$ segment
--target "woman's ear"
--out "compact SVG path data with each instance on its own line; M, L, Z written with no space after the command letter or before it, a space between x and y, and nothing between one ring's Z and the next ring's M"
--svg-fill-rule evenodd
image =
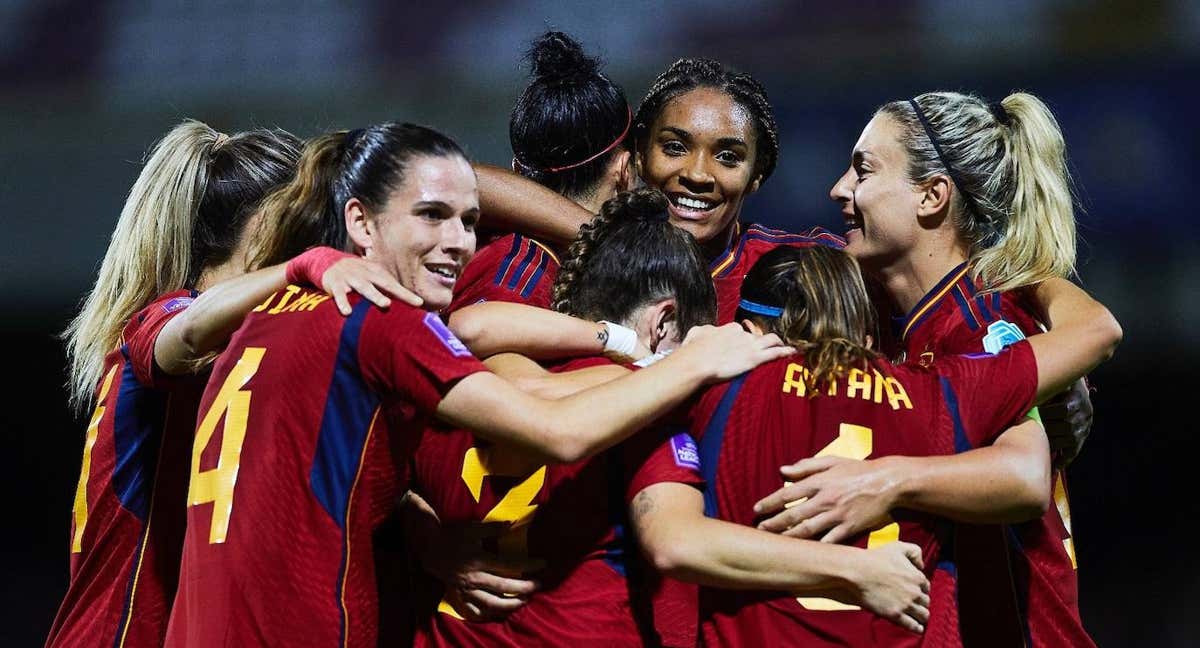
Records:
M362 250L365 257L369 255L373 246L374 226L367 213L365 206L356 198L350 198L346 203L344 209L345 226L350 240L358 250Z
M766 330L758 324L759 323L751 319L744 319L741 323L744 329L753 334L760 336L766 334Z
M627 150L619 150L612 160L609 172L612 176L615 193L631 190L634 185L634 171L632 163L633 155Z
M757 191L761 185L761 176L755 176L755 177L749 186L746 193L751 194Z
M918 217L929 217L948 211L951 194L952 181L945 175L938 175L930 179L922 192L917 211Z

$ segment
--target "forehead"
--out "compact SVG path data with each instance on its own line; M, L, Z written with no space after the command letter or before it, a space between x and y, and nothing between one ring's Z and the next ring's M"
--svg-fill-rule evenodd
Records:
M702 87L687 92L672 99L665 104L659 118L656 123L658 128L679 128L687 131L697 138L717 138L736 137L751 142L754 132L753 121L748 111L727 94L717 89Z
M456 210L463 210L478 206L476 177L468 162L460 156L453 156L415 156L408 161L403 184L392 194L392 200L400 200L406 203L413 203L427 201L440 201L448 204Z
M865 127L854 149L855 154L861 153L866 157L892 162L901 161L907 156L900 142L901 126L898 121L889 115L882 113L877 113Z

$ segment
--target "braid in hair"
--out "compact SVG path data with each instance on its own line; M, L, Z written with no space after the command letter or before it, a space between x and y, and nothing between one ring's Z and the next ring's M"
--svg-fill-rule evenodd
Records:
M570 245L557 273L552 289L551 309L558 312L569 313L574 312L572 300L580 290L581 279L589 259L608 230L611 220L608 212L603 210L588 223L581 226L579 234L575 241Z
M732 72L715 60L698 58L686 58L678 60L656 79L639 107L634 120L635 139L639 148L648 141L649 131L667 103L673 99L701 87L716 89L729 96L751 115L755 125L756 139L755 173L763 183L774 171L779 157L779 136L774 114L764 86L749 74Z

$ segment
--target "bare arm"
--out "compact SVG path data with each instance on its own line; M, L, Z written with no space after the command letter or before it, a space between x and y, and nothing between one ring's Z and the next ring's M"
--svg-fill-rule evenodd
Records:
M556 373L547 371L535 362L523 356L509 353L502 353L486 359L484 363L492 372L507 380L520 390L543 399L555 400L627 375L631 371L619 365L606 365Z
M506 169L477 163L474 167L477 174L481 209L488 227L502 230L519 232L552 243L561 248L568 246L578 235L579 228L590 221L595 215L574 202L551 190Z
M511 352L537 359L576 357L603 353L608 334L606 326L549 310L521 304L505 302L484 302L463 308L451 314L448 325L458 338L478 357L485 358L498 353Z
M928 581L922 573L921 552L915 545L897 542L880 549L869 550L790 539L704 516L702 493L688 484L659 483L640 491L630 506L630 514L641 548L657 569L674 578L709 586L731 589L777 590L831 597L866 606L874 612L918 633L928 619Z
M922 511L959 521L978 523L1002 523L1026 521L1040 516L1050 504L1050 459L1046 437L1039 422L1027 419L1003 432L993 445L950 456L909 457L893 456L864 461L835 457L810 458L782 468L782 476L791 482L755 504L755 513L772 516L759 523L761 529L799 538L819 538L824 542L838 543L881 525L895 507Z
M1068 280L1050 278L1035 288L1035 298L1043 307L1050 328L1047 332L1029 337L1029 341L1037 358L1038 372L1037 399L1038 403L1064 390L1081 378L1102 361L1111 358L1123 335L1120 325L1106 308Z
M248 313L272 294L287 286L287 264L279 264L221 282L204 291L189 307L165 325L155 340L154 355L159 368L169 375L182 375L196 372L204 359L223 348ZM350 308L346 296L355 290L383 309L391 303L385 292L415 306L422 304L420 298L405 288L389 273L378 264L354 257L348 257L333 264L319 277L312 279L336 300L343 314L349 314Z
M653 366L559 400L546 400L528 395L496 375L485 372L473 374L459 381L444 397L437 409L437 417L456 426L467 428L492 441L506 444L551 462L574 462L614 445L678 405L698 387L707 383L731 378L762 363L789 355L795 350L783 346L775 335L757 337L742 330L737 324L720 327L695 327L679 350Z

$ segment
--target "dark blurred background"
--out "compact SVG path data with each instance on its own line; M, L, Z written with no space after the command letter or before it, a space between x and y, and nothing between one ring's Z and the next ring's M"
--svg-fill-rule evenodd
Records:
M70 505L79 470L84 422L66 409L60 332L90 285L143 154L172 124L191 116L225 131L279 125L302 136L394 118L432 124L457 137L479 161L508 164L507 115L524 82L519 53L547 26L571 31L608 62L608 71L636 104L655 75L680 56L709 56L761 78L771 94L783 136L779 171L746 206L746 219L780 227L842 226L826 191L847 165L851 147L877 104L929 90L967 90L996 100L1018 88L1045 98L1061 121L1082 200L1080 271L1084 285L1113 309L1127 332L1117 357L1094 374L1096 421L1089 444L1069 471L1084 620L1101 646L1197 646L1200 560L1184 535L1197 511L1192 472L1197 449L1191 370L1200 360L1200 222L1191 203L1200 169L1197 106L1200 88L1200 3L1184 1L1093 3L1076 0L776 3L716 1L569 3L554 0L408 4L379 0L58 1L0 0L0 333L7 342L3 418L4 570L0 646L40 645L66 586Z

